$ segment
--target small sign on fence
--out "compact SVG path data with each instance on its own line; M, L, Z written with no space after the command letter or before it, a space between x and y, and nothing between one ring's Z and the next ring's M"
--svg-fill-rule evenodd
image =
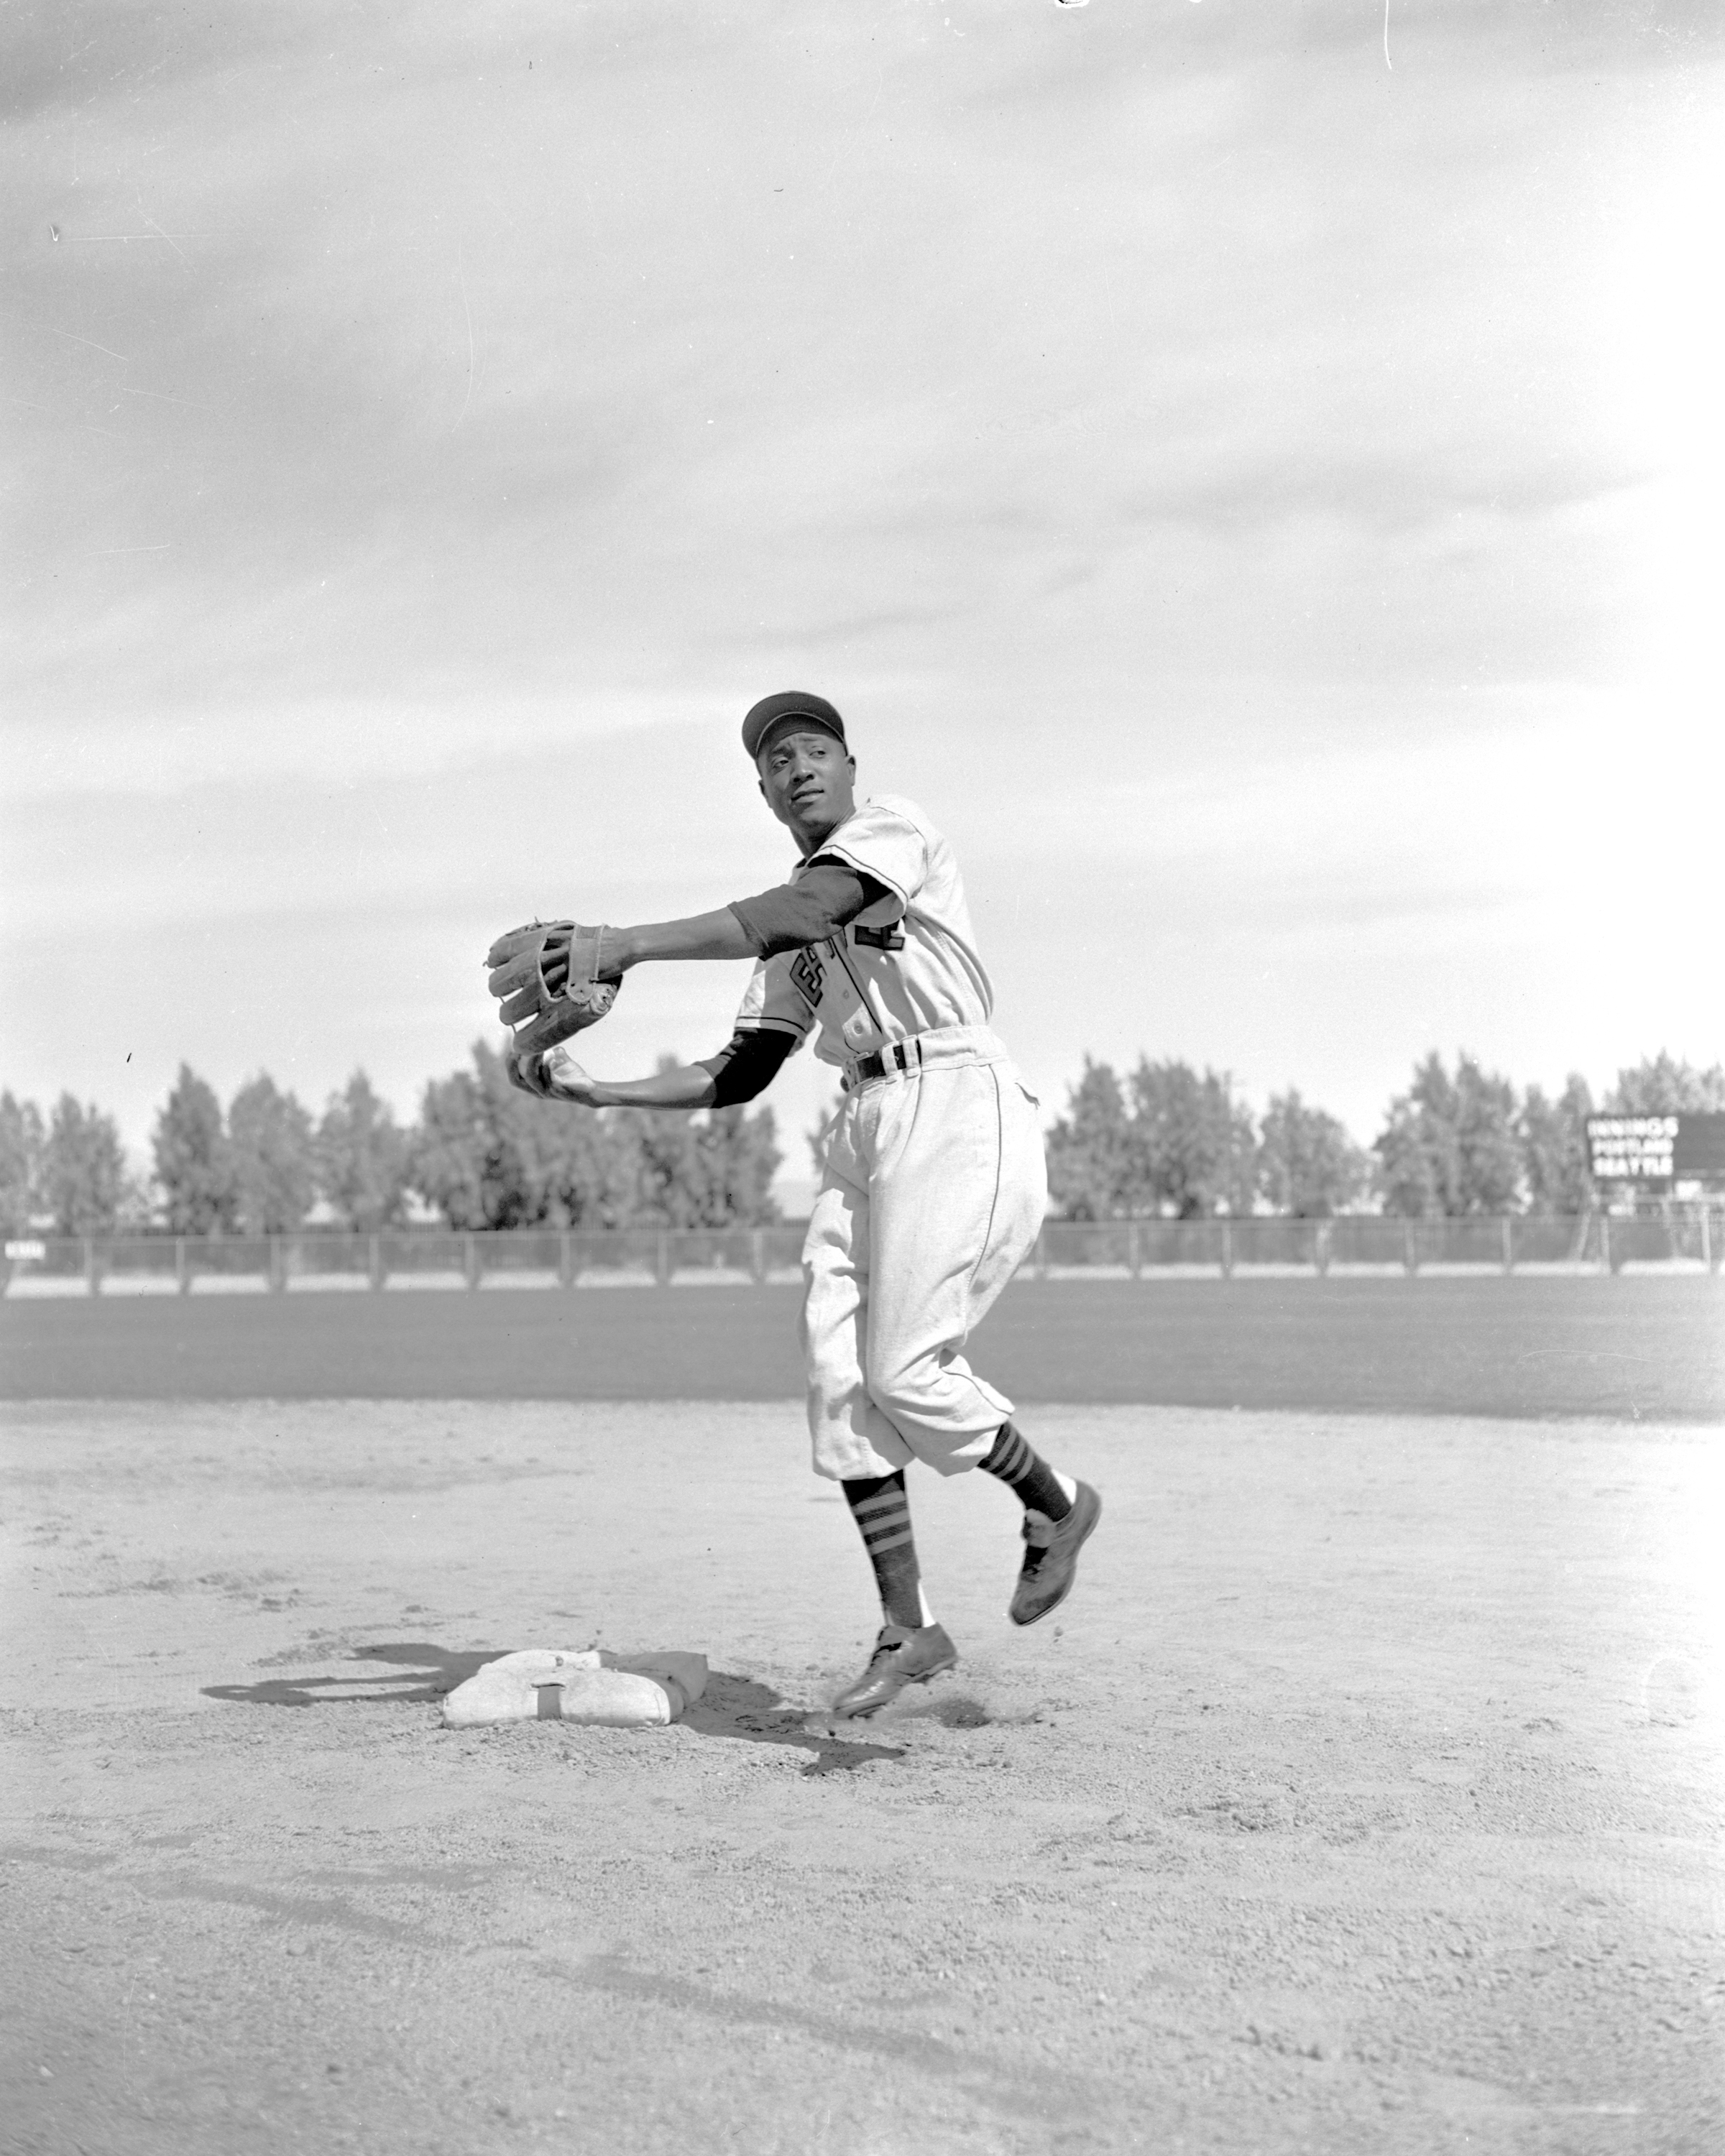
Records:
M45 1243L39 1240L23 1239L9 1240L4 1243L4 1255L7 1260L17 1261L44 1260L47 1254Z

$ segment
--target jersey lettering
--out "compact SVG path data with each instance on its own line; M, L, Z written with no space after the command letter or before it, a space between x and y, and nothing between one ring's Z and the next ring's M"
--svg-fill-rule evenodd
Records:
M798 952L789 968L789 975L792 983L813 1012L819 1009L824 985L824 969L817 952L818 947L807 946Z

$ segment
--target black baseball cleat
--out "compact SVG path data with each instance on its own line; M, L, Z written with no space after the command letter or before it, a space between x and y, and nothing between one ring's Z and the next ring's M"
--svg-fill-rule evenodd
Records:
M952 1641L938 1623L915 1629L887 1623L880 1631L865 1671L834 1702L831 1714L842 1718L866 1718L890 1703L910 1684L922 1683L957 1666L957 1657Z
M1051 1522L1042 1513L1026 1511L1022 1532L1027 1548L1008 1610L1011 1621L1022 1627L1047 1615L1067 1598L1075 1582L1077 1561L1082 1546L1098 1524L1101 1511L1101 1498L1093 1488L1080 1481L1070 1511L1060 1522Z

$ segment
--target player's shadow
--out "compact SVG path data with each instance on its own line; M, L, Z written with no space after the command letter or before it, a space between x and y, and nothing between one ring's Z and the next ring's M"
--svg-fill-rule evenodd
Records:
M820 1714L787 1704L773 1689L737 1672L711 1671L701 1698L685 1710L681 1724L701 1734L788 1747L810 1754L804 1776L816 1776L850 1771L875 1760L896 1760L904 1757L904 1748L841 1738L810 1724L820 1722Z
M372 1666L361 1674L323 1674L267 1679L249 1685L216 1685L202 1688L203 1696L227 1702L302 1708L361 1703L417 1703L439 1700L487 1663L511 1650L503 1646L454 1652L426 1641L372 1644L354 1650L353 1661L396 1666L387 1673ZM874 1760L902 1758L904 1748L840 1738L809 1724L821 1717L788 1704L768 1686L737 1672L711 1671L702 1697L685 1711L680 1724L698 1734L786 1747L810 1755L803 1774L815 1776L850 1771Z

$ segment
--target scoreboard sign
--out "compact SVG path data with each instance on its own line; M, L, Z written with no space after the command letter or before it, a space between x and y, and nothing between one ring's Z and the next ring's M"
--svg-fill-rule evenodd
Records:
M1593 1179L1647 1183L1691 1179L1725 1181L1725 1114L1681 1114L1676 1115L1598 1116L1586 1119Z
M1596 1182L1612 1180L1640 1182L1666 1181L1674 1178L1674 1157L1680 1119L1675 1115L1589 1116L1587 1124L1592 1176Z

